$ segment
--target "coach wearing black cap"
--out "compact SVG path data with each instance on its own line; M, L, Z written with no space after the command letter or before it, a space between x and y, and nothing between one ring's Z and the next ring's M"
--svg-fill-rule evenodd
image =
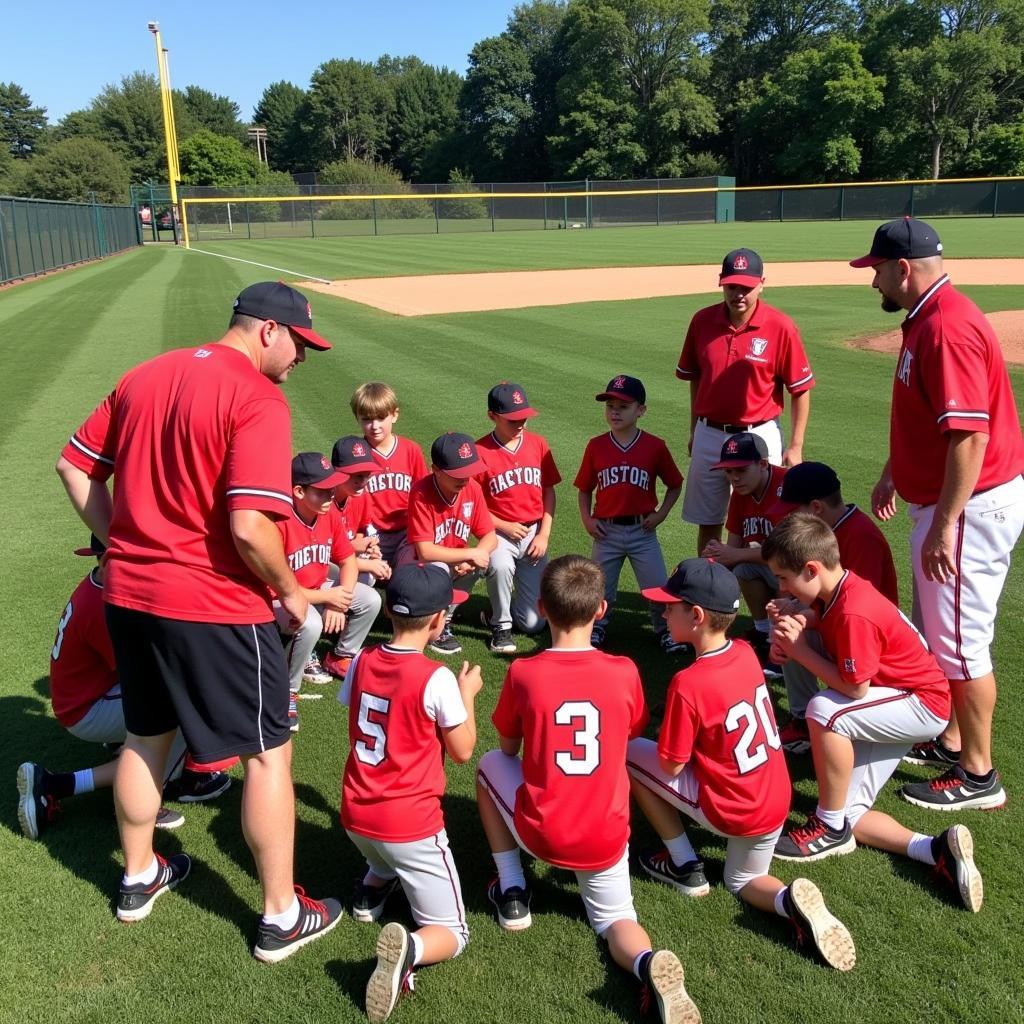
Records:
M690 323L676 370L677 378L690 382L690 417L689 448L691 459L682 508L682 520L698 525L697 552L702 553L710 540L721 540L730 493L728 479L711 469L729 435L751 431L765 439L771 463L789 466L802 462L802 449L810 407L810 391L815 382L796 324L779 311L760 300L765 274L760 255L743 247L726 254L718 281L724 292L724 302L697 311ZM784 449L780 423L784 389L790 393L790 441Z
M915 763L936 764L949 770L931 782L904 786L903 795L912 803L934 809L998 808L1007 799L991 757L991 728L997 690L990 655L998 602L1014 546L1024 525L1024 445L1012 390L996 334L977 306L953 287L943 268L943 247L935 228L922 221L904 217L877 228L869 253L850 264L873 269L872 287L881 293L884 311L906 311L893 385L888 461L872 494L874 515L887 520L895 513L897 494L910 505L915 619L950 683L955 717L936 741L916 746L909 756Z

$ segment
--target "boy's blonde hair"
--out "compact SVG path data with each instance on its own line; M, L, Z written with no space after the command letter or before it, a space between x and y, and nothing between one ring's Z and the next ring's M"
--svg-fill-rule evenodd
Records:
M568 554L552 560L545 569L540 583L540 594L548 620L555 626L562 629L569 629L589 624L593 621L604 596L605 582L603 571L597 563L581 555Z
M359 386L353 394L350 404L353 413L356 418L377 418L393 414L399 407L396 393L390 385L382 382L368 382Z
M778 524L762 546L761 553L765 561L773 561L788 572L799 573L809 561L820 562L827 569L836 569L840 563L838 543L832 530L824 521L810 513L793 512Z

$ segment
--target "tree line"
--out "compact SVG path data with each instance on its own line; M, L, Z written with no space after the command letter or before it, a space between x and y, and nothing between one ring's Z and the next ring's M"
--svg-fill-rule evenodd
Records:
M258 188L274 196L295 193L294 173L315 172L323 183L496 182L735 175L741 185L1024 173L1024 0L533 0L514 8L503 32L473 45L465 75L427 64L415 56L328 60L314 70L306 87L279 80L267 86L247 123L235 101L192 84L173 95L184 184ZM157 77L140 71L104 88L87 107L52 123L17 83L0 83L0 192L14 194L124 201L129 183L166 180L166 165ZM249 124L266 127L269 167L260 164L246 133Z

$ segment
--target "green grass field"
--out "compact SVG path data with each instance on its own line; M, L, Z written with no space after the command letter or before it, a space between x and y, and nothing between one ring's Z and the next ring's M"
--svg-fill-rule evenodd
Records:
M59 612L88 566L70 551L85 540L52 468L69 434L127 367L168 348L218 337L240 287L277 274L249 265L159 246L132 253L0 293L0 335L7 371L0 380L0 509L5 527L0 678L0 883L7 936L0 1001L1 1022L359 1022L378 928L346 919L325 939L275 968L251 960L259 890L238 823L240 785L212 805L186 807L186 826L157 840L162 852L187 851L194 859L193 876L143 923L126 929L112 918L121 858L109 792L66 800L64 818L37 843L21 838L16 815L15 767L25 759L64 770L100 763L103 753L69 737L51 717L46 662ZM916 865L866 850L805 868L857 939L858 967L842 976L795 952L785 923L744 908L720 886L723 843L694 829L692 837L708 863L713 893L697 903L637 876L634 901L656 944L677 950L686 967L688 986L708 1022L1023 1020L1024 988L1019 867L1024 719L1018 695L1024 637L1024 578L1018 563L1003 594L996 658L1004 695L997 710L995 750L1011 802L1000 814L966 813L987 887L983 913L968 916ZM588 552L570 484L587 438L603 429L602 409L592 397L617 371L637 374L648 384L649 412L643 424L685 456L686 388L673 375L685 324L713 295L404 319L320 295L312 296L317 326L337 347L311 356L285 386L293 411L293 447L325 450L354 426L347 404L354 386L370 378L391 381L403 401L399 430L425 446L444 429L484 433L486 390L502 378L525 385L563 474L552 550ZM587 926L571 875L538 869L532 929L517 936L500 932L483 895L492 866L474 808L472 764L449 767L445 813L470 915L471 943L459 960L419 972L416 996L399 1004L398 1022L605 1022L636 1019L636 986L610 962ZM327 277L542 267L715 262L734 244L752 244L771 260L858 256L869 243L873 225L766 225L339 240L274 241L212 246L225 254ZM848 340L892 327L866 277L862 288L794 288L768 293L801 327L817 377L806 456L836 465L848 499L865 503L886 451L892 358L848 347ZM298 814L295 876L312 894L347 896L361 864L337 822L339 781L347 749L345 714L329 687L324 701L304 702L293 762ZM628 569L608 645L638 660L652 707L661 703L674 666L657 651ZM487 652L477 616L486 599L481 586L455 625L468 657L482 665L486 682L478 704L479 754L496 743L489 720L507 663ZM950 256L1024 255L1024 235L1014 221L947 221L940 227ZM890 784L879 804L915 830L934 832L951 822L900 801ZM695 534L673 514L660 532L668 561L691 554ZM985 310L1024 309L1023 287L968 289ZM815 790L808 758L791 760L797 818L813 807ZM904 606L910 606L906 519L885 525L902 573ZM635 847L651 840L649 827L635 817ZM1024 395L1024 374L1013 369L1014 388ZM777 873L788 881L796 866L778 863ZM895 782L928 775L899 770ZM388 913L406 919L400 899Z

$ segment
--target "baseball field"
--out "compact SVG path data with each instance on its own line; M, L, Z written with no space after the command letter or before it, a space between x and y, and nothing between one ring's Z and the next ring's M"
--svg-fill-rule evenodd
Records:
M88 539L65 499L52 465L69 434L128 367L163 350L219 337L239 289L260 279L348 279L407 275L712 264L739 244L757 249L767 262L767 299L797 320L817 377L804 456L836 467L846 499L865 505L886 453L892 357L853 344L898 326L880 310L867 270L855 285L772 287L772 264L852 258L868 250L874 224L740 224L584 231L208 243L203 254L158 245L0 291L0 403L0 513L5 524L0 679L0 886L4 940L0 1022L360 1022L378 929L346 918L329 936L275 968L251 959L260 890L239 826L240 782L212 804L185 806L186 825L157 837L158 850L192 855L193 875L143 923L125 928L112 916L121 855L109 791L65 800L63 818L35 842L21 837L14 772L24 759L64 770L99 764L104 752L73 739L53 720L48 701L48 659L57 619L88 565L70 552ZM775 862L778 877L811 876L856 939L858 967L841 975L794 951L787 924L743 906L720 885L725 843L694 828L690 835L708 865L712 894L696 902L636 874L635 906L656 945L675 949L686 968L688 989L708 1022L1024 1021L1024 897L1020 879L1024 758L1021 682L1024 667L1024 568L1018 560L1003 591L995 655L1001 690L993 749L1010 801L999 813L964 812L985 881L985 907L967 915L921 865L867 850L805 866ZM688 317L718 296L713 272L705 293L403 317L330 295L311 293L316 329L336 345L328 354L311 353L285 386L293 413L293 447L323 451L356 427L347 404L355 385L374 378L391 382L402 400L398 431L424 446L444 430L486 433L486 391L503 378L520 382L541 414L532 424L548 439L562 473L551 551L589 552L571 483L587 439L605 428L596 393L619 371L643 378L650 398L643 427L665 438L684 464L689 390L673 374ZM572 876L536 865L533 928L514 936L499 930L483 892L493 868L474 806L474 761L449 767L445 815L469 913L471 944L457 960L418 971L416 994L400 1003L392 1020L407 1022L606 1022L638 1019L635 983L614 967L587 925ZM339 782L347 750L346 715L327 686L322 700L303 700L293 768L297 798L296 879L313 895L348 896L362 864L337 821ZM638 661L651 707L658 710L676 663L660 654L628 568L606 647ZM937 221L949 258L1024 258L1024 231L1014 219ZM480 754L496 743L490 720L507 661L488 652L478 617L486 598L481 584L454 624L467 658L483 666L485 688L477 702ZM928 777L927 769L907 768L886 789L878 805L918 832L936 832L953 822L899 800L895 783ZM987 312L1024 310L1024 275L1014 284L972 284L963 289ZM692 554L696 536L674 512L659 531L668 563ZM900 569L904 609L909 611L908 522L902 514L884 527ZM809 757L794 757L794 821L802 821L816 801ZM654 836L635 813L634 851ZM1024 395L1024 368L1009 367L1019 406ZM386 914L405 921L408 908L396 898Z

